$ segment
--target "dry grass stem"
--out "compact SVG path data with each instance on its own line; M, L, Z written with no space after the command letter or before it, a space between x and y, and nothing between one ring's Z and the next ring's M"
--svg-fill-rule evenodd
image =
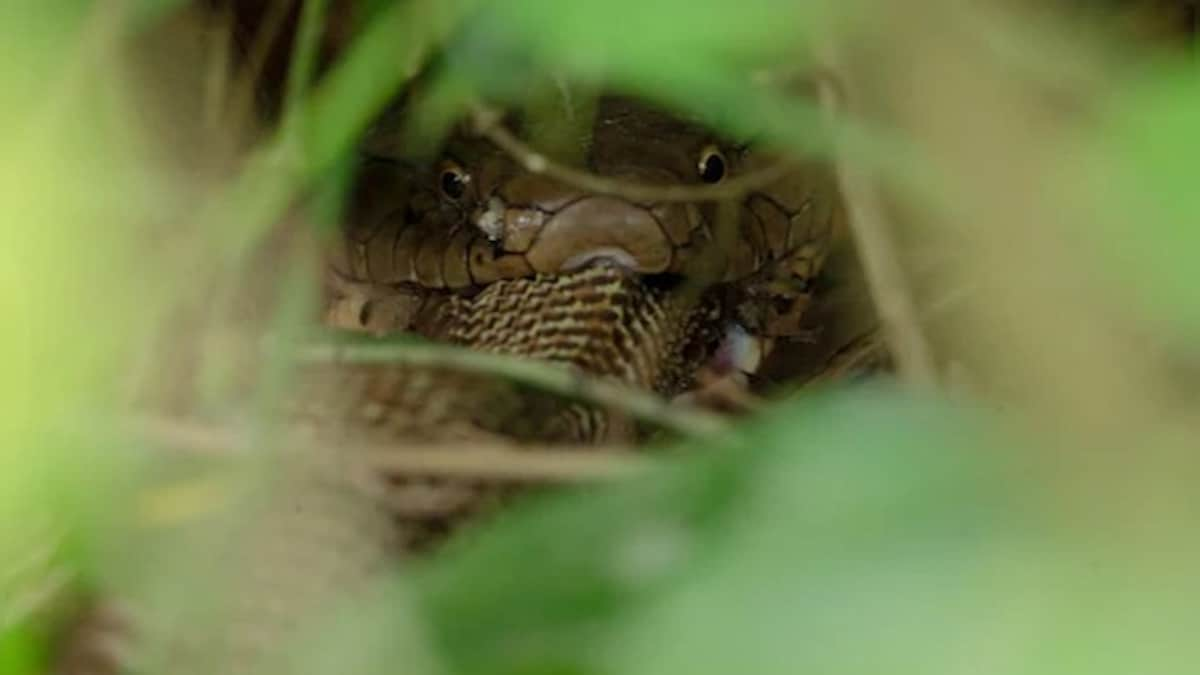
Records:
M878 312L882 329L896 362L898 372L907 383L920 386L936 386L937 375L931 350L922 330L907 278L895 253L897 249L892 238L889 220L880 195L871 175L835 149L833 166L848 213L849 226L861 259L864 274L871 297ZM846 115L848 103L846 91L829 78L824 78L819 85L819 100L821 108L831 124L838 118Z
M636 455L627 446L518 445L509 441L465 440L432 443L384 443L361 441L345 441L338 439L336 451L347 458L361 460L363 466L375 474L394 478L419 477L522 483L573 483L624 478L642 473L653 464L650 460ZM244 455L253 442L249 434L195 421L162 417L140 417L130 421L129 428L133 436L174 451L216 458L235 458ZM286 436L272 441L275 445L313 445L315 440L310 436L296 435L290 439Z
M411 344L384 343L374 344L353 343L304 346L300 351L301 361L322 363L337 362L392 364L442 368L503 378L555 394L625 413L635 418L686 437L702 437L722 432L728 426L721 417L678 403L669 402L656 395L616 382L588 376L577 370L557 364L509 356L477 352L453 346L421 343Z
M512 157L527 171L548 176L563 183L591 193L615 196L634 202L652 203L675 202L709 202L741 199L746 193L760 189L779 180L795 168L792 161L784 160L760 170L713 185L647 185L610 178L561 164L537 151L518 138L502 124L499 114L489 109L476 109L472 118L476 131Z

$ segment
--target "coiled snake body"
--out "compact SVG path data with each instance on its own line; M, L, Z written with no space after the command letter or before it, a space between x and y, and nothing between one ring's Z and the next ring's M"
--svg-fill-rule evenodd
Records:
M329 260L330 294L327 319L336 325L382 332L406 331L484 351L555 361L667 396L689 388L696 372L712 355L727 323L738 320L763 336L791 336L841 215L833 189L819 169L802 165L740 198L732 241L725 241L714 283L698 294L680 292L697 263L718 241L716 204L594 194L529 171L482 139L455 137L440 162L422 166L368 161L360 176L344 235L334 241ZM302 618L315 619L345 596L365 589L398 551L425 547L504 488L411 477L389 485L369 476L371 488L343 479L335 451L294 457L276 484L275 497L237 516L239 533L214 560L222 562L217 603L229 606L220 620L207 625L176 617L190 628L189 636L157 634L159 619L140 620L145 644L170 644L172 671L237 672L255 669L288 647ZM443 442L451 453L456 439L484 436L520 440L589 442L630 437L628 425L610 414L483 376L394 365L332 363L306 366L286 412L292 423L310 422L325 449L352 438L393 445L401 452L406 441ZM622 99L601 99L588 154L587 168L599 175L653 185L717 183L775 160L720 141L701 127ZM103 672L86 620L64 652L60 672ZM398 522L386 505L397 500L426 504L428 513Z

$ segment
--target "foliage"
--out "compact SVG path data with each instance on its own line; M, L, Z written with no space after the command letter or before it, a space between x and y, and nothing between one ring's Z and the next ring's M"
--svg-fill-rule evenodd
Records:
M308 644L314 655L294 669L330 672L337 655L355 655L358 670L466 673L973 672L1073 673L1184 672L1194 660L1196 543L1194 382L1187 379L1197 325L1195 148L1200 139L1194 62L1146 54L1138 68L1118 68L1092 47L1130 39L1114 32L1064 44L1028 36L1018 22L951 3L792 3L767 0L641 2L409 0L373 3L353 44L315 82L294 82L283 121L225 175L203 178L162 158L145 106L161 105L128 64L140 37L185 14L184 2L133 3L11 3L0 10L0 123L9 134L0 166L0 313L0 650L0 672L41 672L48 648L42 591L139 583L129 568L170 581L170 571L135 562L147 540L143 493L168 473L124 427L125 386L172 307L210 279L236 269L291 207L311 197L327 201L358 136L409 77L439 49L427 115L451 117L479 98L517 104L536 83L557 75L637 93L703 118L737 137L763 137L802 153L856 139L854 159L874 167L921 219L921 251L965 243L935 291L984 280L943 337L929 321L943 364L983 361L969 406L954 394L868 386L804 393L705 443L675 448L654 473L634 481L529 502L419 567L401 570L365 609L349 609ZM809 100L756 84L753 69L782 60L803 66L837 43L868 47L844 64L875 92L867 115L830 125ZM1045 81L1063 76L1062 63L1038 56L1065 51L1104 86L1081 85L1090 116L1065 116ZM992 37L1028 38L1033 74L1011 63ZM155 226L176 224L183 244L150 247ZM300 314L293 305L278 321L294 328ZM1142 55L1130 40L1108 51ZM212 508L204 494L183 511Z

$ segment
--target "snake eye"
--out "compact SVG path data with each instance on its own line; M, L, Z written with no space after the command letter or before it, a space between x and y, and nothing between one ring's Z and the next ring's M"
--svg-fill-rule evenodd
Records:
M722 152L715 145L709 145L701 152L697 167L699 176L704 182L712 184L720 182L724 177L726 173L726 161Z
M439 178L439 187L442 194L452 200L457 200L463 197L467 190L467 186L471 179L470 175L461 166L453 162L446 162L443 166Z

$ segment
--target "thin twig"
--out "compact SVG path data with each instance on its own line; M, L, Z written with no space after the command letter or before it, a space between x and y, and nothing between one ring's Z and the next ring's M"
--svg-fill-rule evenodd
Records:
M933 319L952 311L979 294L981 284L963 283L948 289L937 297L925 303L925 306L921 308L921 319Z
M795 168L794 162L786 159L754 172L712 185L673 184L649 185L624 181L573 168L559 163L534 149L519 139L503 125L499 114L489 109L477 108L472 117L476 131L512 157L526 170L536 174L543 174L563 183L587 192L620 197L633 202L657 203L670 202L707 202L740 199L746 194L776 182Z
M247 159L239 175L225 191L207 205L195 218L220 233L221 258L239 258L260 236L266 226L277 221L292 204L296 194L333 165L353 143L391 96L417 73L434 49L479 0L415 0L388 6L382 10L303 102L299 132L306 139L303 155L297 155L292 134L279 130Z
M515 449L507 444L467 443L457 441L448 447L431 445L420 448L406 448L399 453L394 449L376 449L363 453L370 467L387 475L402 476L413 475L509 482L570 483L617 479L639 474L649 467L650 461L633 455L628 449L591 446L545 446Z
M65 566L55 566L46 571L35 585L5 590L13 594L6 598L4 606L0 608L0 630L9 630L44 612L63 597L76 577L74 571Z
M340 456L361 460L372 473L394 478L423 477L526 483L573 483L622 478L642 473L653 464L650 460L636 455L626 446L525 446L506 441L451 440L437 443L378 443L338 439L336 448ZM191 454L219 457L242 457L252 442L250 434L240 434L228 429L182 419L147 416L133 419L128 426L133 435L147 441ZM291 444L308 447L320 442L310 436L296 435L276 439L275 445Z
M861 256L867 286L880 317L881 326L896 359L899 373L908 382L916 385L931 386L936 384L936 372L931 352L923 334L904 271L894 253L895 248L885 211L877 190L870 177L840 151L834 150L834 166L842 196L848 212L849 227ZM846 97L831 77L823 77L818 86L820 104L830 123L845 113Z
M203 59L204 75L202 88L202 115L204 132L214 132L221 128L222 116L227 112L226 107L232 96L230 83L233 72L232 60L234 51L234 23L232 6L220 9L218 15L206 21L203 28L205 54Z
M285 128L294 128L294 119L304 111L302 102L311 83L322 31L324 27L328 0L304 0L299 23L294 40L293 52L289 64L284 102L285 118Z
M395 364L446 368L459 371L500 377L548 392L627 413L636 418L687 437L714 435L727 427L720 417L676 403L670 403L657 396L617 382L591 377L577 370L558 364L504 355L484 353L447 345L419 343L354 343L313 345L301 348L299 356L302 361L323 363L336 362Z
M718 283L725 277L731 258L731 252L737 248L739 210L744 194L740 194L735 197L717 202L716 215L712 230L712 240L709 245L703 248L691 268L691 273L687 275L684 286L680 290L679 295L684 303L695 303L709 288Z
M42 536L31 537L27 545L20 550L18 558L0 563L0 590L7 595L5 603L0 608L0 630L7 630L42 612L57 599L61 598L62 592L74 578L74 574L62 564L60 558L65 538L63 532L53 527L36 528Z
M827 361L822 370L804 382L804 387L819 383L837 382L845 379L856 371L887 358L886 346L878 329L873 329L856 337L836 351Z
M264 84L261 79L272 48L282 31L295 0L276 0L269 3L248 47L237 76L228 97L229 103L227 107L229 123L235 124L252 118L256 94ZM237 28L231 19L229 29L231 33Z

